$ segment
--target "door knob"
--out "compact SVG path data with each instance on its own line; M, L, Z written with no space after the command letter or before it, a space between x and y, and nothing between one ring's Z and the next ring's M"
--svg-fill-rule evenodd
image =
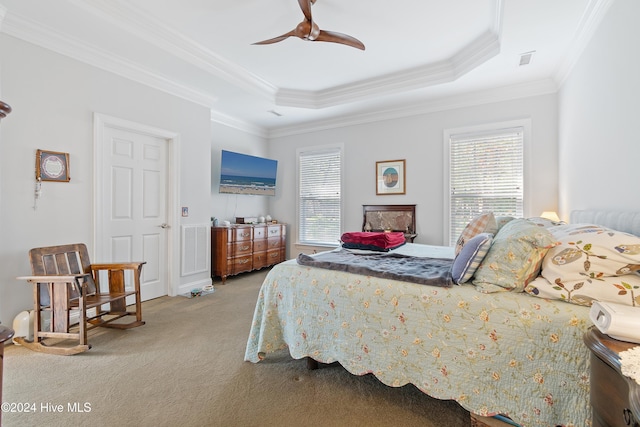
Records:
M170 228L170 225L166 224L168 223L164 223L159 226L160 227L164 229Z

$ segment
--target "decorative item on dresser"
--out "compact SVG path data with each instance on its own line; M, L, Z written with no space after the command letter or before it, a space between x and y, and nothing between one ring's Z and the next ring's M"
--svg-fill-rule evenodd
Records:
M640 427L640 384L632 379L622 375L619 353L630 349L638 345L611 338L593 327L585 333L584 340L587 346L591 350L590 395L592 410L592 427L625 426Z
M256 270L276 264L285 260L286 254L286 224L258 224L254 225L244 224L235 224L228 227L212 227L211 237L212 251L212 276L220 276L224 285L227 277L241 273Z
M416 225L415 212L416 204L412 205L363 205L363 220L362 231L371 231L375 232L384 231L399 231L403 232L407 243L412 243L417 236L416 232Z

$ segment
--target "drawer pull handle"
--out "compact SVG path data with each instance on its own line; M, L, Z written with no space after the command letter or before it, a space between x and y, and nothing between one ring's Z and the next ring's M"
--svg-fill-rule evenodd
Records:
M247 250L251 247L249 246L245 246L241 247L241 250Z
M243 232L245 233L241 233L240 236L242 237L246 237L250 236L250 233L248 232Z
M634 425L634 426L639 424L635 423L634 424L635 418L631 410L627 408L623 409L623 414L625 425L629 426Z

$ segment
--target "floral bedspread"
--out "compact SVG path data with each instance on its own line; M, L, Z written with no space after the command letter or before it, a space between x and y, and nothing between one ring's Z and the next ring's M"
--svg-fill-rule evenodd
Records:
M260 289L244 360L258 362L274 351L287 348L293 358L311 357L319 362L330 363L337 361L353 375L372 373L385 384L396 387L411 383L430 396L440 399L452 399L471 412L485 416L502 413L523 426L590 426L589 385L589 352L583 341L583 334L591 325L587 307L533 297L525 293L504 292L488 294L478 293L471 284L446 288L415 284L298 265L294 259L273 267Z

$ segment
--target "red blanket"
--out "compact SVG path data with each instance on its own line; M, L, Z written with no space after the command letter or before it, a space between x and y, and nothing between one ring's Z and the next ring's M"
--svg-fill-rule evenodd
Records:
M403 245L405 241L404 233L400 232L348 232L342 234L341 240L345 248L366 248L384 250L392 249Z

